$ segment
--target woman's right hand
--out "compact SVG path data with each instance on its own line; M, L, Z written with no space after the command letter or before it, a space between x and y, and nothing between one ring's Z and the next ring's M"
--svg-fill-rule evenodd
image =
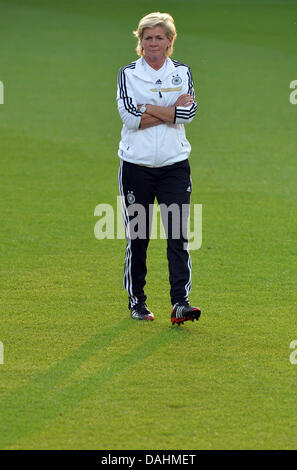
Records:
M193 97L191 95L187 94L184 94L179 96L174 105L176 108L176 106L187 107L192 105L194 101Z

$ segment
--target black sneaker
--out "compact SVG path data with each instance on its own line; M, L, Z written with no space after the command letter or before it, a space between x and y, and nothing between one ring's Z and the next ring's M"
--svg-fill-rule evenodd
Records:
M193 307L188 304L189 303L183 302L177 302L173 307L171 311L171 322L173 326L176 322L177 325L183 324L186 320L187 321L191 320L193 322L196 318L197 322L201 314L201 311L199 307Z
M130 314L131 318L139 320L154 320L154 316L152 312L150 312L145 303L137 303L135 307L131 308L131 312Z

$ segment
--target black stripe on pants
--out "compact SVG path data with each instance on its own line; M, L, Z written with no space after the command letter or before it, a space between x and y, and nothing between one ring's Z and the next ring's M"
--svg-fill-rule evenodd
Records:
M174 231L174 225L171 212L168 212L168 226L166 231L167 245L167 254L169 270L170 292L172 305L179 301L188 301L188 297L191 287L191 263L186 232L182 225L187 226L188 212L190 201L191 187L190 166L187 160L163 167L153 168L137 165L121 160L119 172L119 187L122 203L123 218L126 230L126 236L127 240L123 283L129 297L129 308L134 307L137 303L146 301L146 296L144 292L145 280L147 272L146 263L147 248L149 243L152 209L156 197L160 207L168 208L173 204L177 205L183 217L179 219L179 230L180 236L176 237ZM131 237L131 222L136 215L130 216L129 211L133 204L140 204L144 207L146 225L145 236L135 238Z

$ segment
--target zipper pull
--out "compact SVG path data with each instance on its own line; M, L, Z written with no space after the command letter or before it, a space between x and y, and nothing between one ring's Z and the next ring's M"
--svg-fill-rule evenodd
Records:
M162 84L162 82L159 78L156 82L157 88L158 86L159 97L162 98L161 88Z

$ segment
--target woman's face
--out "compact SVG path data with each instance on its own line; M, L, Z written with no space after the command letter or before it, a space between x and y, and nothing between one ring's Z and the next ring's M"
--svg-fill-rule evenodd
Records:
M152 60L156 59L160 59L166 57L167 55L168 46L170 46L172 42L167 36L164 27L160 26L156 26L152 28L145 28L143 31L143 38L142 36L141 44L144 50L144 55Z

